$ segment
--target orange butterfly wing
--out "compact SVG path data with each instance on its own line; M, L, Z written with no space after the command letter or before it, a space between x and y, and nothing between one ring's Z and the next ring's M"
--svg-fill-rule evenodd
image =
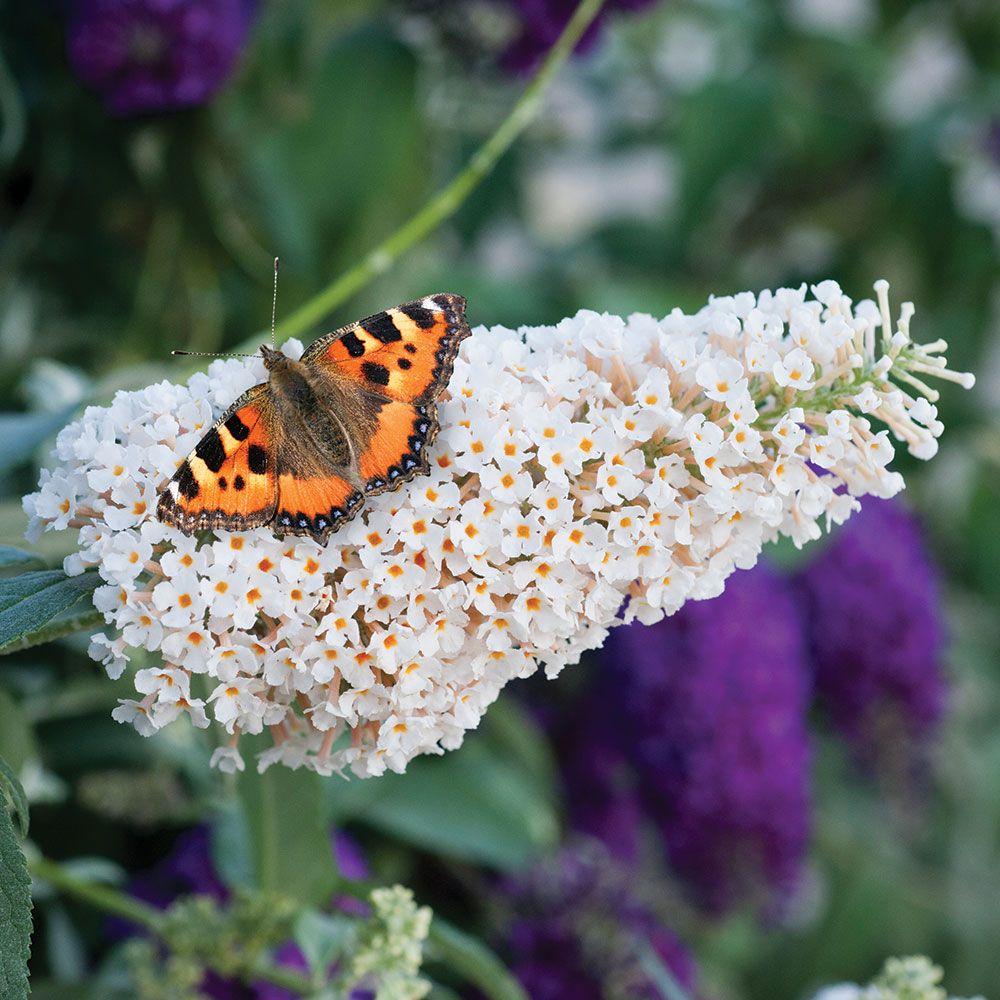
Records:
M464 315L466 300L459 295L439 294L383 311L317 341L303 355L303 362L320 366L333 363L343 373L349 375L368 391L395 400L420 404L432 401L448 383L460 342L470 331Z
M323 477L303 478L286 472L278 477L280 499L274 523L276 531L297 534L309 534L322 543L329 534L351 519L363 503L363 495L343 477L332 475Z
M204 437L181 465L159 497L157 511L159 519L187 533L205 529L246 530L269 522L273 519L277 502L277 477L275 473L275 456L269 431L270 396L268 384L261 384L251 389L232 406Z
M461 296L443 293L385 310L317 341L303 354L303 362L320 368L333 364L341 374L349 376L377 408L376 429L358 456L358 468L367 496L394 489L428 469L426 452L437 433L436 400L449 382L460 343L471 332L464 314L466 300Z

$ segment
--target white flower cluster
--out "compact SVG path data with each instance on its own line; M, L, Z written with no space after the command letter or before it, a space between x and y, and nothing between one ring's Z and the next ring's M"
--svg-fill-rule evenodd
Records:
M651 623L687 601L717 596L733 569L753 566L764 543L785 533L801 544L850 514L860 494L893 495L904 483L888 466L896 438L922 459L932 456L941 427L926 374L971 384L973 378L947 370L941 341L921 348L908 337L909 303L892 329L885 282L877 284L879 302L852 303L830 280L814 287L715 298L693 315L616 317L583 311L553 327L479 329L463 342L441 415L430 474L374 500L323 549L310 539L277 538L269 529L188 537L154 519L157 492L216 417L244 390L267 377L260 359L217 361L182 386L165 383L117 395L109 408L92 407L57 437L55 470L43 472L39 491L24 500L33 528L78 529L80 550L65 562L70 574L95 565L106 582L94 596L111 629L93 638L91 653L116 677L135 658L138 699L123 702L113 714L148 735L186 714L199 727L218 722L230 736L212 760L224 770L242 768L238 737L269 727L275 743L257 761L368 775L403 769L413 756L456 748L509 680L531 674L541 662L550 676L603 642L609 627L637 618Z
M940 985L943 978L943 971L923 955L888 959L880 974L867 987L851 983L844 983L824 988L812 1000L948 1000L948 994ZM985 1000L982 996L971 1000Z
M417 907L411 890L397 885L373 890L370 895L373 913L367 924L363 926L349 963L347 974L340 984L346 997L353 986L364 985L374 988L375 1000L420 1000L431 991L431 983L419 975L423 959L423 948L432 922L432 911L427 907Z

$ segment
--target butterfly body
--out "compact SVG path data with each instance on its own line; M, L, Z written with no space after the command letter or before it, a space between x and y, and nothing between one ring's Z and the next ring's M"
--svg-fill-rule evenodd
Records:
M366 497L394 489L429 469L427 450L437 433L436 400L448 383L459 344L470 331L464 315L465 299L442 293L388 310L320 338L296 361L265 345L261 349L269 380L252 388L233 404L182 463L158 500L157 517L189 534L206 529L244 530L270 524L278 534L308 535L322 543L361 509Z

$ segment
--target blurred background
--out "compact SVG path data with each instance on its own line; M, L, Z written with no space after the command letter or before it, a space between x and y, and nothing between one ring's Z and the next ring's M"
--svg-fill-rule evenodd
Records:
M357 293L305 339L394 303L443 289L467 295L472 324L548 324L583 307L625 314L697 307L710 295L835 278L857 300L885 276L895 299L915 302L917 340L948 339L951 367L978 373L974 392L943 391L943 452L925 468L899 456L910 487L903 501L872 502L843 531L802 553L778 547L716 600L690 606L649 633L623 628L605 650L556 680L513 684L460 753L416 762L405 776L324 784L324 811L342 870L413 885L419 899L490 943L536 998L664 997L650 968L663 963L693 995L720 1000L799 1000L829 981L869 979L887 954L925 952L946 967L952 993L1000 995L1000 478L1000 10L995 0L660 0L618 0L607 8L552 86L538 118L451 220ZM320 291L417 210L500 124L574 8L571 0L265 1L52 0L0 9L0 544L22 544L21 495L33 488L51 436L82 402L158 379L186 377L169 350L225 351L268 325L273 255L282 257L278 319ZM32 801L33 839L54 858L79 858L159 905L191 891L225 897L241 876L226 849L226 798L197 735L142 738L109 717L127 682L107 681L79 636L10 656L0 665L0 753L19 769ZM38 900L32 973L37 997L79 997L95 985L130 931L54 896ZM264 998L287 994L211 981L205 995ZM53 566L72 548L72 538L49 535L39 544Z

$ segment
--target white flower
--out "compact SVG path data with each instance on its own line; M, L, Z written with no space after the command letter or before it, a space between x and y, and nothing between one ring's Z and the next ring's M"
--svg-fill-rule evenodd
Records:
M812 377L814 370L814 364L812 359L802 348L793 348L784 357L775 362L772 369L775 380L779 386L800 389L810 389L814 384Z
M242 772L245 768L244 760L235 746L217 747L211 756L210 763L212 767L216 767L223 773L233 773Z
M741 361L734 357L724 356L721 358L703 361L698 367L696 377L698 384L704 388L706 398L727 403L732 399L739 399L747 388L746 372Z
M148 705L129 699L121 699L118 706L111 713L114 720L123 723L131 723L139 734L145 736L151 736L157 731L158 727L155 723Z
M142 700L121 702L113 717L148 735L184 716L196 726L217 725L230 735L211 761L225 771L243 769L238 740L269 727L276 744L256 762L367 776L402 770L413 756L456 748L508 682L543 666L552 677L622 621L653 622L690 600L715 596L735 568L753 565L763 544L785 534L801 545L851 514L861 494L892 495L903 483L887 466L897 440L919 457L930 457L942 431L928 374L968 384L971 378L946 369L942 341L922 349L908 339L912 307L905 306L892 332L885 284L877 284L878 301L853 305L833 282L823 282L810 300L805 287L715 299L693 315L610 317L586 311L553 327L479 330L464 342L439 413L443 430L431 454L431 472L398 492L377 497L323 549L311 540L276 538L269 529L188 537L154 519L156 493L214 419L243 391L266 376L260 359L220 360L182 386L165 383L117 396L109 408L92 407L57 437L55 469L41 474L38 492L24 499L31 531L69 527L78 531L78 549L65 564L74 573L95 565L106 583L93 594L108 631L91 639L90 654L117 678L137 647L159 654L160 663L144 658L134 682ZM207 703L191 697L193 674L204 674ZM885 425L875 429L860 409Z
M862 390L851 399L854 404L862 413L873 413L878 410L882 404L882 400L871 384L866 384Z

